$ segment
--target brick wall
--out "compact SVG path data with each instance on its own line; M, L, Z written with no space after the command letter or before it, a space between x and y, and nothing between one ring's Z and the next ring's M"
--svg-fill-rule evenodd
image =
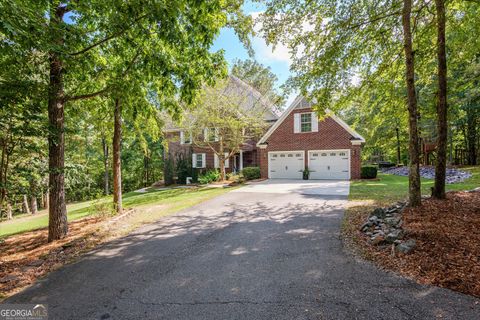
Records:
M305 109L294 109L267 140L268 145L266 149L260 149L259 156L262 178L268 178L268 151L312 150L350 149L351 165L351 178L354 179L360 178L361 157L361 146L357 145L352 145L351 140L352 136L332 118L327 118L319 122L318 128L318 132L294 133L294 113L311 112L310 108ZM306 166L309 158L305 155L305 164Z

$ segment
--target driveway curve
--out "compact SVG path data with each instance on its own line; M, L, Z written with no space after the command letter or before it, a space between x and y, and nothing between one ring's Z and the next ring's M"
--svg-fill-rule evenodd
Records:
M49 319L437 319L478 319L480 306L474 298L445 289L420 285L406 279L382 271L367 263L360 262L345 252L339 237L344 205L347 196L338 192L278 192L278 186L269 188L274 182L264 182L259 189L247 187L230 192L138 230L131 235L104 245L73 264L65 266L26 290L8 299L6 303L48 303Z

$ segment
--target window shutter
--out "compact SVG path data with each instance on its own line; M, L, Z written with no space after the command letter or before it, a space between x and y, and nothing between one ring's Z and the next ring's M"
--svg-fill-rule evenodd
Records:
M300 113L295 113L294 116L294 133L299 133L300 131Z
M204 153L202 153L202 168L205 168L206 166L206 154Z
M214 168L219 168L219 158L217 154L215 152L214 154Z
M311 122L312 132L318 132L318 118L316 112L312 112L311 115Z
M192 153L192 168L196 168L196 153Z
M184 144L185 142L184 131L180 131L180 144Z
M203 132L204 136L204 141L207 142L208 140L208 128L204 128Z
M228 153L225 153L225 160L226 158L225 163L225 168L229 168L229 159L227 159L228 155Z

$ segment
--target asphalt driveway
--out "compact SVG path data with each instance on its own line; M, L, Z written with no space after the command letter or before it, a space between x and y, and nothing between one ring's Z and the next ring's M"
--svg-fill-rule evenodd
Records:
M475 299L449 290L415 284L411 281L381 271L346 254L339 236L346 195L310 193L301 189L327 189L313 184L306 188L298 181L299 188L289 192L281 191L292 186L278 187L279 181L270 181L228 193L141 229L129 236L102 246L76 263L64 267L8 301L19 303L35 302L48 304L51 319L436 319L478 319L480 311Z

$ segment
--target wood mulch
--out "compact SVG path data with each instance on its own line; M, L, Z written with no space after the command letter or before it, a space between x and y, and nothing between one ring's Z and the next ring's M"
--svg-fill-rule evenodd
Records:
M83 253L90 250L97 245L106 239L106 234L103 228L103 222L107 219L104 217L90 217L75 221L69 223L69 233L66 238L50 243L47 242L48 236L48 229L46 228L32 231L10 236L0 243L0 300L1 300L17 292L26 286L30 285L37 279L65 264L70 262Z
M354 210L347 215L345 232L353 237L356 247L360 248L365 257L372 260L384 268L392 270L423 284L430 284L450 289L475 296L480 298L480 192L448 192L446 200L424 199L422 206L417 208L407 208L403 215L403 228L406 233L406 239L412 238L417 242L414 250L408 254L395 253L391 246L373 246L368 244L366 236L358 230L371 210Z

